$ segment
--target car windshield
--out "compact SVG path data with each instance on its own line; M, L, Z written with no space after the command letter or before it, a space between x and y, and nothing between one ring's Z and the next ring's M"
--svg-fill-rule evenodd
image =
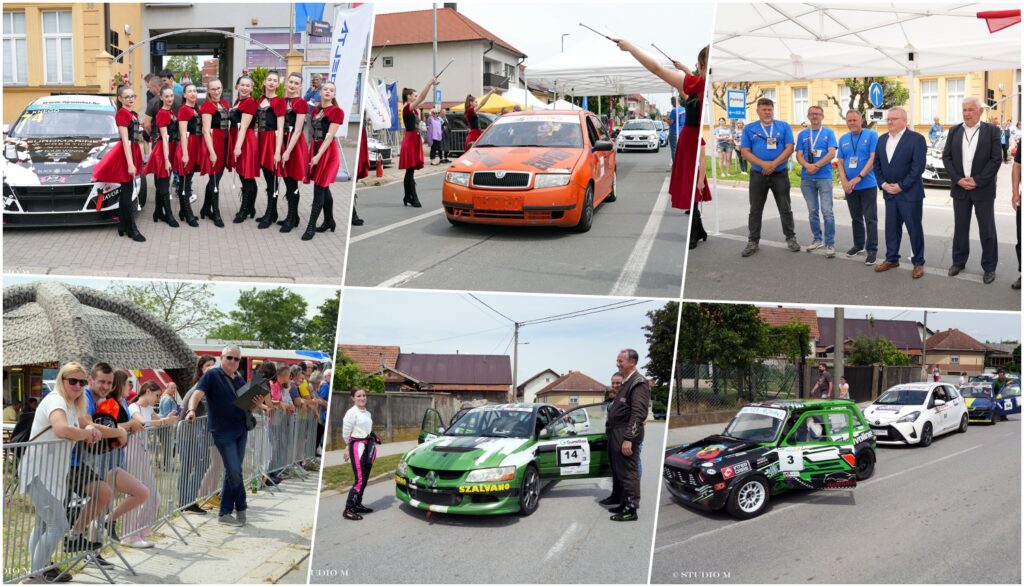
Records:
M1014 384L1009 384L1003 387L1000 392L1004 397L1020 396L1021 392L1021 386L1017 383L1012 383Z
M921 389L890 389L883 393L874 403L880 405L923 405L929 391Z
M991 386L962 386L959 390L961 395L964 397L993 397L993 390Z
M503 117L494 122L483 136L479 139L474 147L550 147L581 148L584 143L579 119L573 116L545 116L529 115L521 116Z
M626 122L621 130L656 130L654 122L650 120L632 120Z
M756 442L769 442L775 440L782 427L787 411L780 409L748 406L741 409L724 431L724 435L734 438Z
M92 110L60 108L25 111L10 131L10 137L15 138L58 137L79 136L103 138L116 138L118 134L112 110Z
M513 409L500 409L478 408L469 411L456 421L450 427L444 434L448 436L495 437L529 438L534 434L534 417L533 410L525 408Z

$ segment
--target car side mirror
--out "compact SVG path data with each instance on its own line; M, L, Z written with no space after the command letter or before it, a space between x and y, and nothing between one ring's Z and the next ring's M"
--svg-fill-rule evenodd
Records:
M549 431L547 427L543 428L542 428L538 434L538 439L550 439L551 437L550 431Z
M2 134L6 136L9 132L10 128L10 124L3 124L2 127Z
M945 400L937 399L933 402L936 407L941 406L946 404Z
M618 137L617 136L619 135L620 131L621 130L615 129L617 130L612 131L611 136L613 139Z
M444 434L445 430L446 430L445 427L441 426L437 428L437 434L439 435Z
M613 144L609 141L598 140L592 147L592 152L608 152L613 150Z

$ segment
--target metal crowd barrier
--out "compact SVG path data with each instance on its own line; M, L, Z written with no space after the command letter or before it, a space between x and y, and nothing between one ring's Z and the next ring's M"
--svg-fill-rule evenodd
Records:
M95 564L111 584L114 580L95 559L98 551L110 547L130 573L136 574L118 550L107 519L121 502L118 498L99 512L94 475L104 476L115 467L121 467L150 490L145 504L126 513L113 526L117 538L126 541L143 538L166 524L183 543L187 534L200 534L186 516L177 515L184 509L221 491L224 469L204 416L193 421L180 420L173 426L153 428L129 436L127 447L102 454L92 454L84 444L61 440L3 444L3 582L16 582L55 567L69 573L79 564ZM302 471L300 463L316 458L317 424L316 414L303 409L295 415L275 411L270 417L257 413L257 426L249 432L242 474L248 491L255 493L263 487L270 472L285 469ZM69 542L72 530L103 545L99 550L87 550ZM172 522L182 521L189 527L184 536ZM73 451L78 456L82 466L72 466Z
M449 130L443 134L442 143L442 151L450 158L464 153L466 140L469 132L466 128L462 130ZM400 153L400 147L405 134L404 131L395 131L381 130L373 133L374 138L392 148L392 157L396 162ZM430 149L430 143L426 142L425 133L421 132L421 136L424 141L424 151L425 157L429 157Z

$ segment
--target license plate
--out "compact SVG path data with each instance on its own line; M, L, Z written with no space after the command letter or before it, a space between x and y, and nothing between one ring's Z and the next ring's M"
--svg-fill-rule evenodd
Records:
M886 430L874 430L874 434L879 437L883 437L888 436L888 431Z
M475 208L483 210L499 210L503 211L514 210L520 210L522 207L521 197L515 196L477 196L475 203Z

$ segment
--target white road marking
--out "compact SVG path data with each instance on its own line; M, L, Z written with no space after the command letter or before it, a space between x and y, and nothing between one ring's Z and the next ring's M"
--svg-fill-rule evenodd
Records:
M668 189L670 178L666 177L664 181L652 211L641 234L622 269L621 273L612 288L609 295L614 296L633 296L637 289L649 256L658 233L659 227L668 207L670 200Z
M375 286L381 288L398 287L424 274L422 272L412 271L406 271Z
M348 239L351 244L374 237L407 225L426 219L444 212L443 207L438 209L391 224Z
M550 548L545 556L544 561L545 563L553 559L560 554L568 546L570 537L579 529L580 525L578 522L573 522L566 530L554 545Z

